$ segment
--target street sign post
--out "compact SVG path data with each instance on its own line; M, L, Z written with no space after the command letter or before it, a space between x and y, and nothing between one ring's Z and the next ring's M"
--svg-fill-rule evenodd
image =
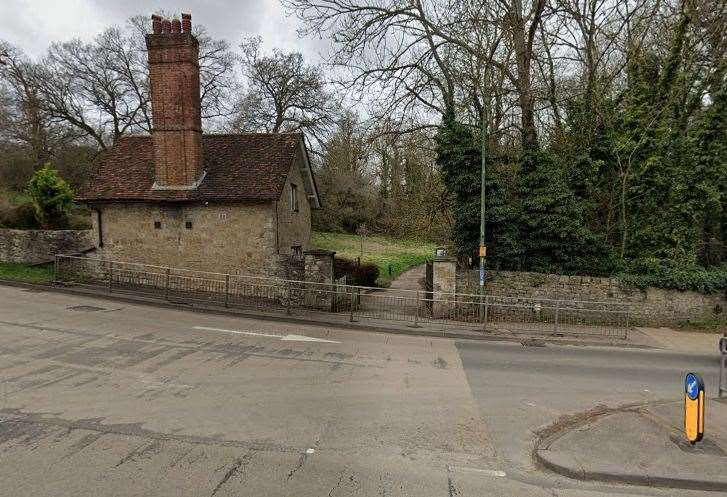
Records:
M704 382L700 375L689 372L685 378L685 393L684 422L685 436L692 445L702 440L704 433L704 424L705 402Z

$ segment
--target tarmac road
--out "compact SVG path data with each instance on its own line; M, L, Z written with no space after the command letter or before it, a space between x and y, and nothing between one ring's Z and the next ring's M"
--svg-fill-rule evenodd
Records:
M716 380L717 356L608 348L536 347L382 334L212 315L0 286L0 494L10 496L411 496L546 496L673 495L666 491L575 482L535 469L530 460L534 429L557 419L560 414L586 409L602 403L615 404L646 399L679 398L683 371L693 369L703 373L711 390Z

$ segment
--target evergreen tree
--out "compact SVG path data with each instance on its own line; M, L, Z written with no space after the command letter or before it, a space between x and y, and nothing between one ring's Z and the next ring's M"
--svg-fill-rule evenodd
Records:
M528 152L522 158L518 191L521 201L521 244L524 248L524 262L528 269L544 272L572 272L597 273L610 270L614 267L611 253L602 238L593 233L586 223L587 204L576 196L570 186L564 169L549 152Z
M454 226L451 237L460 259L465 260L470 257L475 261L478 253L480 221L481 165L481 143L478 135L469 127L449 118L442 123L437 136L437 163L440 168L450 196L454 218ZM492 266L513 267L519 259L522 250L519 244L517 212L506 190L499 181L495 172L497 162L501 162L504 158L488 155L488 172L485 185L486 201L486 242L488 246L488 264Z

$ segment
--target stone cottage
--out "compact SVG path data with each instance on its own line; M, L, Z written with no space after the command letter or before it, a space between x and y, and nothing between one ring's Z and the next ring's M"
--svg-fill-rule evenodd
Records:
M92 208L96 256L108 259L237 274L280 274L279 261L292 254L300 254L308 247L311 229L311 210L321 206L303 135L298 133L266 134L203 134L201 128L200 83L197 40L191 33L191 16L183 13L181 22L152 16L153 33L146 35L149 62L153 129L151 135L122 137L105 156L77 198Z

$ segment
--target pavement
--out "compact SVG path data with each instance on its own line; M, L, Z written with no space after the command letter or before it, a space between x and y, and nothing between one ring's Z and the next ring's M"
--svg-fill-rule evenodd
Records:
M672 402L617 409L603 409L577 416L574 420L560 420L562 427L551 430L539 443L534 452L536 459L548 469L575 479L621 482L647 486L727 492L727 400L709 399L705 411L705 438L693 446L684 438L682 425L683 415L683 402Z
M716 388L718 356L702 352L556 344L462 340L355 330L337 326L204 313L39 289L0 286L0 494L10 496L285 496L600 497L618 495L675 496L673 489L576 480L541 468L532 456L543 429L563 418L602 405L609 410L625 403L643 404L679 400L684 370L702 372L709 393ZM680 497L708 495L698 490L679 490Z

